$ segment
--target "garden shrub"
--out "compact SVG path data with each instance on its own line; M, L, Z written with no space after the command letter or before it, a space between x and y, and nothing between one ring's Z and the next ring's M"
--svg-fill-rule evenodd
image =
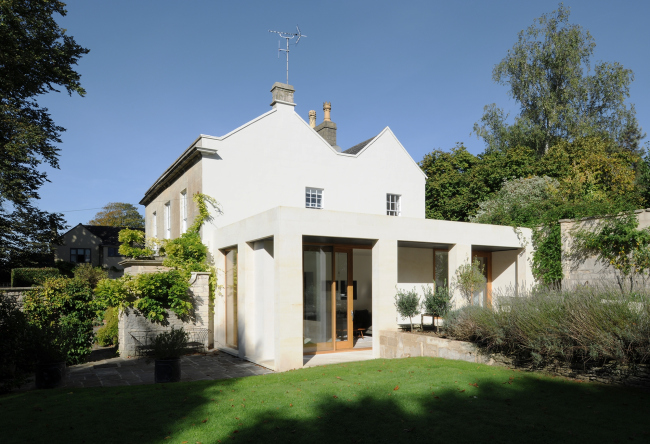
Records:
M52 277L56 277L60 275L59 268L16 268L11 270L11 287L28 287L40 285L45 280Z
M90 284L82 279L58 277L48 279L42 283L42 287L28 293L24 300L23 309L29 323L36 328L37 354L40 361L66 360L70 365L80 363L90 353L94 335L92 322L96 315L97 305L93 299L93 294Z
M33 357L31 351L31 342L30 328L25 315L20 309L17 298L0 294L0 394L20 385L33 368Z
M168 325L168 310L173 312L182 320L191 318L192 305L189 293L189 281L185 274L177 270L171 270L163 272L142 274L136 276L126 275L118 279L113 280L105 279L100 281L95 291L98 303L104 307L112 307L122 310L132 309L150 321L164 325Z
M105 312L103 318L106 324L99 329L96 334L96 340L99 345L103 347L114 345L116 345L118 341L118 311L112 307L108 307Z
M633 365L647 362L650 357L650 294L642 292L621 292L619 288L606 285L579 287L571 291L548 288L540 289L525 297L496 298L493 309L478 307L468 307L449 313L445 319L448 334L460 340L473 341L491 351L503 353L538 366L560 363L587 365L597 365L611 361L624 365Z
M100 280L108 278L108 272L100 267L93 267L91 264L85 263L76 266L72 271L75 278L80 279L88 283L93 290L95 288Z

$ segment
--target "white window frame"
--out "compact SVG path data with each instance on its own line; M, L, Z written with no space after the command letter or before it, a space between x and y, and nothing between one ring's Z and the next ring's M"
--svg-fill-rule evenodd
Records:
M187 191L186 189L180 192L180 206L181 228L181 235L187 231L187 219L188 215L187 206Z
M388 193L386 195L386 214L390 216L401 216L401 195Z
M311 187L305 187L305 207L315 209L324 209L324 189Z
M164 235L165 239L171 239L171 202L169 201L165 203L164 210Z

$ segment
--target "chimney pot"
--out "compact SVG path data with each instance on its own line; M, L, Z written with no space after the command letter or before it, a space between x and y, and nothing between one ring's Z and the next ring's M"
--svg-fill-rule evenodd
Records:
M326 101L323 105L324 117L324 121L320 124L314 128L316 132L332 146L336 151L341 152L341 148L336 144L336 137L337 125L331 121L330 115L331 107L331 103ZM314 120L315 118L315 111L314 113Z
M324 116L324 121L328 122L331 121L330 113L331 111L331 103L329 102L324 102L323 106Z

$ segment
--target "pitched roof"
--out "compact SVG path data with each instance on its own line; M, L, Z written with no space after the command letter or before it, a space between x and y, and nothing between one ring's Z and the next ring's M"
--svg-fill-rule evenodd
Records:
M128 227L101 226L92 225L81 225L88 231L101 239L103 244L108 245L119 245L118 235L121 230ZM138 230L144 231L142 228Z
M370 142L376 138L376 136L373 137L352 147L344 151L343 152L343 153L348 154L357 154L367 146Z

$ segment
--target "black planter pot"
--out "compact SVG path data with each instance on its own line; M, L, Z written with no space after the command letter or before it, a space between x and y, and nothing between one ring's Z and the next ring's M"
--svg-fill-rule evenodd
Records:
M66 362L64 361L51 363L37 364L35 376L35 386L39 389L49 389L57 387L61 385L65 377L66 367Z
M181 364L180 357L173 358L155 359L155 383L160 383L179 382L181 377Z

